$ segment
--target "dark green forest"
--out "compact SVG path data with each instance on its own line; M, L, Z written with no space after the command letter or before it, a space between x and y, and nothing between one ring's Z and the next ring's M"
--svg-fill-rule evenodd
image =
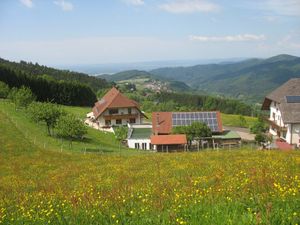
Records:
M96 92L100 89L105 88L112 85L109 83L104 79L103 79L85 74L66 70L61 70L57 69L37 64L39 63L34 63L22 61L18 62L13 62L0 58L0 66L5 66L5 67L17 72L23 72L27 74L28 75L35 76L39 76L46 75L51 77L55 79L55 80L74 81L85 84L92 88L94 92Z
M92 106L96 100L96 96L92 89L88 86L80 83L76 81L66 81L62 80L58 81L48 76L35 76L29 75L24 72L20 71L15 71L0 65L0 80L9 85L10 89L14 87L18 88L22 86L29 87L33 93L37 97L37 101L47 101L51 102L65 105L84 106Z

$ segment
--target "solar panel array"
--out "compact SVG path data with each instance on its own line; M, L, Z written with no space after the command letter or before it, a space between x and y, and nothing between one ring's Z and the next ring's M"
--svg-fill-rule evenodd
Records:
M194 122L201 122L207 124L207 125L211 130L213 132L217 132L219 131L217 115L217 112L172 112L172 125L175 126L186 126L190 125Z
M287 103L300 103L300 96L286 96Z

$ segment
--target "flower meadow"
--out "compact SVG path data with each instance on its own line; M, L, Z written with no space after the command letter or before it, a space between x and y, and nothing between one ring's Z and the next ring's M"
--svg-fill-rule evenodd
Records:
M85 154L68 151L61 152L50 149L40 149L30 142L12 126L7 126L5 118L0 117L0 174L0 224L139 224L294 224L300 224L300 151L283 152L279 151L235 150L204 151L195 153L185 153L163 154L155 153L130 155L100 154Z

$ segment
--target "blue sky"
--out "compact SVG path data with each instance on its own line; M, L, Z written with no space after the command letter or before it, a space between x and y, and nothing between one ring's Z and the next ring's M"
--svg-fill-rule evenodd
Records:
M23 60L42 63L48 65L77 64L92 64L170 60L206 59L244 57L267 57L284 53L300 56L300 0L166 0L25 0L0 0L0 57L18 61Z

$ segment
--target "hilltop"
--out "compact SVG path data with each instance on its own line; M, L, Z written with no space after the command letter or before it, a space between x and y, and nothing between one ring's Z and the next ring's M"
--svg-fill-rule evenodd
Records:
M139 89L143 89L147 88L152 90L155 91L190 91L191 89L192 88L185 83L184 82L171 79L158 76L156 76L146 71L134 70L130 70L121 72L111 75L101 75L96 77L107 79L106 80L110 82L114 82L118 84L131 83L136 85Z
M291 78L296 77L300 77L300 58L295 56L287 55L284 54L265 59L250 59L238 62L230 63L211 64L186 67L161 68L149 71L151 74L168 79L176 80L184 82L192 88L210 93L218 94L255 102L261 102L264 96Z

